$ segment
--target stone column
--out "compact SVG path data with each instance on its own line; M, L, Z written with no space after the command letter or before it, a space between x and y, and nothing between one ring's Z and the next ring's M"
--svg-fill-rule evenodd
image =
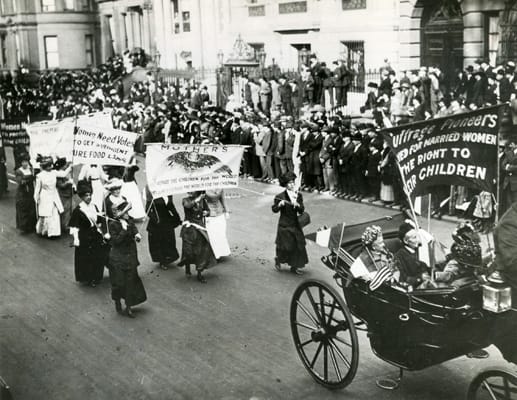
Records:
M143 32L143 43L142 45L147 54L153 55L155 50L154 41L150 40L152 39L151 25L152 26L151 20L151 16L152 6L150 3L145 3L142 8L143 8L142 28Z
M128 9L124 19L125 21L125 26L127 34L127 48L131 50L134 48L134 41L133 20L133 13L132 11Z
M159 51L162 55L165 54L164 43L165 43L164 28L164 21L163 16L164 12L163 5L163 0L153 0L154 26L154 31L155 35L153 40L155 44L156 50ZM153 53L151 56L155 55Z
M129 40L127 30L126 21L127 17L127 13L123 12L124 13L119 14L119 23L118 25L121 36L120 45L119 43L120 48L119 53L121 53L125 51L125 50L129 48ZM117 26L117 24L114 25Z
M161 67L172 68L174 59L174 43L173 38L172 9L170 0L163 0L163 12L164 52L161 57Z

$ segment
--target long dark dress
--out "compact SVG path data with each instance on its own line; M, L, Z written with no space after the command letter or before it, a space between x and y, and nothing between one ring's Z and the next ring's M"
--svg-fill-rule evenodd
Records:
M32 167L31 169L31 175L25 174L20 168L16 170L15 174L18 185L16 195L16 228L26 233L34 232L37 220L36 215L36 206L34 200L34 182L35 178L32 172Z
M297 201L299 207L294 207L290 200L286 190L275 197L271 210L275 213L281 212L277 229L276 244L276 255L279 263L287 263L293 268L299 269L304 267L308 262L308 258L305 245L306 243L304 235L298 221L298 215L304 213L303 196L298 192ZM278 205L283 199L286 204L281 207Z
M196 270L201 271L216 265L216 260L210 244L206 230L198 228L192 225L190 226L183 225L180 234L182 241L182 255L181 264L184 265L192 264L196 265ZM204 228L205 228L205 223L203 211L209 211L208 205L205 199L198 203L189 197L183 199L182 203L184 208L185 220Z
M110 275L110 280L112 287L112 291L111 295L113 300L117 300L124 299L126 306L133 306L145 302L147 298L145 289L141 280L138 274L137 268L139 264L135 239L135 235L139 232L131 218L128 222L127 229L123 229L121 222L116 220L109 221L109 230L111 247L108 264Z
M166 204L162 197L148 201L146 205L147 214L149 218L147 227L149 248L152 261L162 264L169 264L175 261L179 258L179 254L176 248L176 242L174 229L181 224L181 219L176 210L174 205L172 196L168 196Z
M101 220L93 221L81 210L81 202L73 211L70 219L69 228L78 228L79 246L75 247L74 262L75 277L76 281L85 283L102 281L104 269L107 258L102 234L98 229L97 224Z

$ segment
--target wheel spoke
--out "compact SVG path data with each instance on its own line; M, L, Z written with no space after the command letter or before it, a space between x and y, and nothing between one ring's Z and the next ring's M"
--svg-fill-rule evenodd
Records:
M317 317L320 322L320 325L324 324L324 320L320 314L318 307L311 293L309 288L308 287L305 291L314 310Z
M328 382L328 347L326 343L322 343L324 344L324 378L325 382Z
M326 317L325 308L325 295L322 287L319 287L319 295L320 307L320 311L322 322L325 326L326 324L326 320L325 315Z
M311 339L308 340L300 344L301 349L302 348L306 346L308 344L314 341Z
M337 376L339 383L342 379L342 375L338 365L334 351L332 345L330 345L329 350L330 350L330 354L333 366Z
M295 323L296 325L312 331L314 331L318 329L318 328L312 326L301 322L295 321Z
M335 336L334 339L351 348L352 348L352 344L347 343L345 340L337 336Z
M488 391L490 395L493 400L498 400L498 399L491 387L489 383L485 380L483 383L483 385L487 391Z
M341 359L349 369L351 368L351 364L350 363L346 357L339 348L333 341L332 339L328 341L337 353Z
M297 304L307 316L315 325L319 325L319 323L314 317L306 308L299 300L297 300Z
M323 342L320 342L318 347L310 364L310 368L313 369L318 356L321 351L323 344Z
M329 325L331 324L331 321L333 321L333 315L336 308L336 300L333 298L332 300L331 309L328 315L328 319L326 323Z

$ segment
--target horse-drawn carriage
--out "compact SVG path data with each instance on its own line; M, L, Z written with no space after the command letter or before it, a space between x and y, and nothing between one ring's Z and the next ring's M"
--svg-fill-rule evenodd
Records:
M361 234L369 224L381 226L387 247L394 252L401 244L397 237L398 227L404 219L402 214L366 223L349 226L342 230L339 240L329 256L322 258L323 263L334 271L334 278L343 291L343 298L332 286L317 280L308 280L300 283L293 296L290 309L291 329L296 349L306 369L317 382L331 389L343 388L350 384L357 372L359 357L358 331L366 332L375 355L400 369L399 379L378 381L379 386L392 389L398 386L404 370L414 371L423 369L487 347L492 344L498 346L502 332L517 331L517 313L514 309L501 313L488 311L484 303L483 284L475 277L460 280L447 287L409 291L405 288L385 283L372 292L367 281L353 277L350 267L361 251ZM467 399L517 399L517 375L505 369L484 371L473 380L468 391Z

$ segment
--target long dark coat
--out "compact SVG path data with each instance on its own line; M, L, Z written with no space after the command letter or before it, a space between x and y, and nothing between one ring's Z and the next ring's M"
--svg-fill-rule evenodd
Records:
M216 260L210 244L208 236L205 227L205 219L203 215L203 211L210 211L205 198L199 203L188 197L183 199L182 203L184 208L185 216L185 221L188 221L199 226L199 228L192 225L189 226L183 225L180 234L182 241L182 255L181 264L185 265L194 264L197 270L201 271L216 265Z
M316 137L315 133L311 138L307 144L308 150L309 151L307 159L307 169L306 173L310 175L321 175L322 171L322 167L320 161L319 156L323 143L323 136L319 133Z
M308 262L307 252L305 247L306 243L304 235L298 221L298 215L304 212L303 198L301 193L298 193L297 200L299 207L295 208L290 201L286 190L275 197L272 210L275 214L280 212L280 216L277 229L276 244L276 255L280 263L286 263L295 268L303 268ZM280 208L279 204L283 199L286 204Z
M34 200L34 175L26 175L18 168L15 173L15 174L18 185L16 193L16 227L25 233L34 232L37 220L36 215L36 206Z
M107 248L104 244L102 234L94 223L83 213L78 205L72 212L69 223L69 227L78 229L79 246L75 247L74 262L75 281L86 283L94 281L102 281L104 269L107 259ZM102 222L99 219L96 223Z
M112 220L109 224L110 241L111 247L108 264L110 273L110 279L112 287L112 299L117 300L124 299L127 306L133 306L145 302L147 298L143 283L138 275L137 268L139 264L135 239L135 235L139 232L132 220L127 221L128 224L127 229L123 229L121 222L117 220Z
M151 258L153 262L158 262L162 264L170 264L179 258L179 254L176 248L175 228L181 224L181 219L174 205L172 196L168 196L167 204L162 197L153 199L147 202L146 206L147 214L149 218L147 227L149 248Z

